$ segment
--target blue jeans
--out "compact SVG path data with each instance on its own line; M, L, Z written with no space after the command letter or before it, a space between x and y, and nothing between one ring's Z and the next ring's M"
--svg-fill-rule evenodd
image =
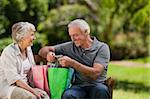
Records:
M110 96L108 88L106 85L99 83L101 84L98 84L94 86L88 86L82 87L75 85L74 85L70 88L66 90L65 91L62 97L62 99L110 99Z

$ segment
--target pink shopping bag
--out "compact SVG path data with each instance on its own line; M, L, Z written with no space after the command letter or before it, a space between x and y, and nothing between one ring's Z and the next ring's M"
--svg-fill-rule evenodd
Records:
M42 66L35 66L33 67L32 67L33 81L34 85L36 88L40 88L40 89L44 90L44 83L43 70Z
M46 65L35 65L37 66L33 66L31 70L33 77L34 88L35 87L41 89L47 92L48 95L50 95L50 92L48 84L47 75L47 70L48 66Z
M50 89L48 83L48 66L46 65L44 66L43 67L43 71L44 83L44 90L48 93L46 94L50 95Z

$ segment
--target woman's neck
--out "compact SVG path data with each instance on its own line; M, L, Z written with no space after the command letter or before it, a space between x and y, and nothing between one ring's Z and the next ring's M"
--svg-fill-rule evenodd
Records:
M27 55L26 47L25 47L19 43L18 45L21 53L21 57L24 59L26 59Z

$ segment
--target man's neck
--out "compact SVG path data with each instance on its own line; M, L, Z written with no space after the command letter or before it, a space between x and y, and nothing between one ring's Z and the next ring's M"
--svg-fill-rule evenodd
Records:
M80 46L85 49L87 48L90 48L92 45L93 41L89 35L83 46Z

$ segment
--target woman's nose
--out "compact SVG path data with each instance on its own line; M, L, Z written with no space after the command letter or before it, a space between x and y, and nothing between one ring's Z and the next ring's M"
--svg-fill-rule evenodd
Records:
M36 36L34 34L33 40L37 39L36 38Z

